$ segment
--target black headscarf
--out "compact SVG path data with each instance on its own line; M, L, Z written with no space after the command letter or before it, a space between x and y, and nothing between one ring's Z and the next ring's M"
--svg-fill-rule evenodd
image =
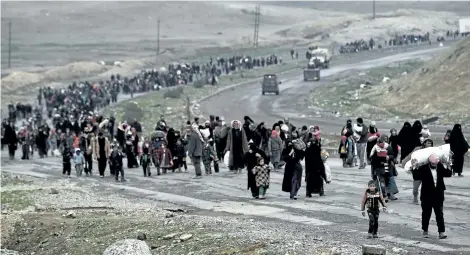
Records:
M399 140L399 145L402 146L411 136L412 132L411 125L409 122L405 122L403 126L398 134Z
M411 144L415 147L417 147L421 145L421 140L420 140L422 129L422 125L420 121L418 120L416 120L413 125L412 128L412 135L410 139Z
M458 155L462 155L466 153L468 151L469 147L468 143L465 139L462 132L461 125L459 124L455 124L452 131L451 132L449 140L451 150L454 154Z

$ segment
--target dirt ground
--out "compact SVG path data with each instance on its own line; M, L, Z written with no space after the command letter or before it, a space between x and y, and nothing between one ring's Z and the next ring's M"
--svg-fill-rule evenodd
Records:
M290 238L280 239L274 235L259 235L260 226L256 219L220 214L211 215L206 212L179 207L163 202L155 203L144 198L135 198L101 190L85 183L72 183L66 179L49 180L38 178L2 173L1 249L17 250L21 254L34 254L38 255L61 254L66 250L69 255L90 254L100 254L115 241L128 238L133 239L145 236L145 241L151 249L153 254L215 254L219 255L246 254L284 254L283 251L293 250ZM310 254L324 254L334 247L326 242L324 246L317 244ZM269 231L273 226L269 223L262 223L263 231ZM191 235L189 239L183 241L179 238L184 234Z
M333 81L321 86L317 86L311 91L310 98L309 107L315 110L321 114L328 114L332 115L339 114L342 116L363 116L367 119L399 121L422 117L412 113L400 112L381 107L377 104L372 103L369 97L365 96L368 90L372 90L376 86L382 86L384 77L388 77L392 80L407 75L421 66L423 62L419 60L414 60L397 63L389 66L373 68L366 71L358 71L354 70L343 73L332 79Z

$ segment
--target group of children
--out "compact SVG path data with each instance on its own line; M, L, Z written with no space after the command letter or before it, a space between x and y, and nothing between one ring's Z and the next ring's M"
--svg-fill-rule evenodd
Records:
M174 173L177 168L180 173L183 166L187 173L186 154L186 150L182 140L178 139L173 150L167 148L166 142L162 141L151 144L147 137L139 145L137 150L140 158L140 166L142 166L144 177L151 177L151 168L153 164L157 169L157 175L165 174L171 169ZM75 148L73 152L69 147L65 146L62 154L63 162L63 174L70 178L72 163L74 164L77 177L81 177L86 163L83 153L79 148ZM120 146L115 143L110 144L111 150L108 160L111 175L115 175L116 181L121 174L121 181L125 181L124 177L123 162L125 155ZM208 143L204 146L202 159L206 170L206 174L212 174L211 164L213 163L216 172L218 172L218 163L214 149ZM91 175L91 173L86 172L86 176Z
M65 147L62 155L63 163L63 174L70 178L71 173L72 161L75 167L77 177L81 177L86 163L85 158L80 148L75 148L74 152L71 151L69 147ZM123 163L124 153L118 148L120 147L112 143L111 148L112 150L108 159L111 175L114 175L117 182L119 179L119 175L121 175L121 180L122 182L126 181L124 177ZM91 175L91 172L86 172L86 176Z

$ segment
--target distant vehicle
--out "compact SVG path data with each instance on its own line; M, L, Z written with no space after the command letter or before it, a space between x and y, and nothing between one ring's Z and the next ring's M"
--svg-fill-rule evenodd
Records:
M277 95L279 95L279 84L283 83L277 80L277 76L274 74L267 74L265 75L264 75L262 83L261 82L262 88L262 95L264 95L267 93L274 93Z
M329 63L332 55L331 54L329 50L325 48L314 48L316 49L311 48L310 50L309 48L309 54L310 58L309 61L309 65L314 65L319 68L325 69L329 68Z
M470 17L466 17L468 18L463 18L459 19L459 33L463 34L470 33Z
M304 77L304 81L310 81L308 80L319 81L320 79L320 69L318 68L306 68L303 73Z

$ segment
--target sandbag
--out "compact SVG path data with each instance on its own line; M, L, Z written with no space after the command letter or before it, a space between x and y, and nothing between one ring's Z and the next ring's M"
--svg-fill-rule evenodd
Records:
M450 158L452 153L450 149L450 144L444 144L444 145L437 147L433 147L425 148L417 150L412 153L411 158L405 165L404 168L406 171L410 171L417 168L421 166L429 163L428 159L430 155L434 154L438 157L440 158L441 162L448 162Z
M224 156L224 163L226 167L229 167L229 165L230 159L229 161L230 155L230 151L227 151Z

